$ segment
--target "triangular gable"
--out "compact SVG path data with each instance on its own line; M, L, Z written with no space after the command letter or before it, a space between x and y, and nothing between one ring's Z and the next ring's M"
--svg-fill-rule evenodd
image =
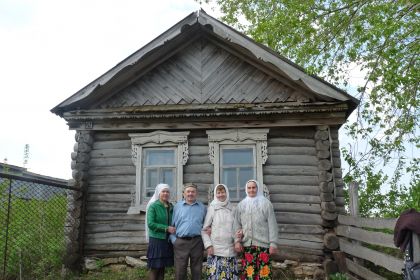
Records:
M114 95L109 99L102 101L93 108L98 109L142 106L145 105L184 104L257 103L269 103L293 101L307 102L315 100L317 96L303 89L297 89L282 83L273 77L206 39L202 38L195 41L188 46L153 69L138 80Z
M258 73L268 80L271 78L274 83L286 92L291 90L286 84L302 89L300 94L295 91L287 92L297 100L304 95L314 96L321 100L334 100L340 102L347 102L351 111L357 106L357 100L346 93L321 79L307 74L298 66L278 55L268 48L258 43L211 17L202 10L191 14L141 49L133 54L103 75L52 109L54 113L61 115L67 111L90 108L94 105L113 106L119 103L115 96L112 104L111 97L118 93L128 97L133 92L126 86L147 81L146 76L164 69L168 65L163 62L172 57L183 57L176 54L196 40L200 39L203 35L219 44L235 51L237 55L242 56L259 68L266 69ZM182 96L163 99L164 92L160 92L161 96L155 99L140 101L134 101L133 104L138 105L171 104L206 103L206 90L198 97L195 92L190 97ZM217 103L234 101L239 103L246 102L253 102L250 96L244 99L237 96L231 98L225 94L219 92L219 94L209 95L207 99ZM265 96L261 102L273 100L274 96ZM278 93L283 98L288 94ZM242 74L246 74L247 70L243 69ZM274 75L267 75L268 71ZM110 103L103 102L108 99ZM235 59L234 54L230 58ZM136 94L135 98L141 96ZM206 80L201 78L201 82ZM226 86L226 82L221 84ZM272 79L275 75L276 79Z

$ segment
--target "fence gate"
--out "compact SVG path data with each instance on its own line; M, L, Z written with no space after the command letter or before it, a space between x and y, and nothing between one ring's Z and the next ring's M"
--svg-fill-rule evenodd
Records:
M0 279L42 279L52 268L61 265L64 252L64 230L67 208L67 195L77 190L70 188L64 183L53 182L48 180L32 179L0 172Z

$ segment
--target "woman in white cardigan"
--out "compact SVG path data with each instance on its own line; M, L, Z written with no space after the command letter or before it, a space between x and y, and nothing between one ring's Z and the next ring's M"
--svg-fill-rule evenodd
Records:
M217 184L214 189L214 198L208 208L203 228L202 235L204 245L207 250L208 257L207 260L207 280L214 280L225 279L228 280L237 280L238 278L236 255L234 247L233 228L233 208L229 201L229 192L227 187L222 184ZM206 229L210 228L211 234L209 235Z

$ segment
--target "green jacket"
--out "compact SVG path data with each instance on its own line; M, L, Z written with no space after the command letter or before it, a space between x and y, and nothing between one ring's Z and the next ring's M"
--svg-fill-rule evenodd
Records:
M167 227L172 223L173 206L170 202L168 208L165 207L164 204L157 200L149 206L147 213L147 223L149 231L149 236L154 238L163 239L167 239ZM169 219L167 218L169 213Z

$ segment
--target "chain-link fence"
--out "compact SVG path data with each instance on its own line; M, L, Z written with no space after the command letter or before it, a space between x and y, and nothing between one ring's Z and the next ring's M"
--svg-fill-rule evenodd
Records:
M0 279L40 279L52 269L61 266L64 249L64 226L67 208L67 194L74 191L64 183L58 183L51 180L30 179L15 175L0 173Z

